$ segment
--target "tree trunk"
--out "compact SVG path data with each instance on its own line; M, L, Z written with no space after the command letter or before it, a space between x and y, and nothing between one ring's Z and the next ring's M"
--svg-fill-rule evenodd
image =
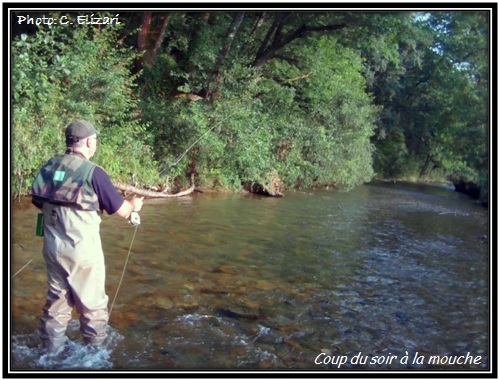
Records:
M266 11L265 13L264 11L260 16L258 20L256 22L251 32L251 35L254 35L260 28L264 23L266 19L267 15Z
M430 154L429 153L424 164L421 169L419 176L419 180L424 176L428 174L428 169L432 159L432 155Z
M141 189L131 185L120 183L113 183L114 187L121 191L131 193L149 198L167 198L180 197L185 196L190 194L194 191L195 187L194 174L191 174L191 184L190 188L180 192L173 194L168 194L160 192L153 191L151 190Z
M147 39L149 32L152 16L152 12L144 12L142 20L141 27L138 37L137 44L137 51L146 53L147 48ZM137 63L137 67L138 71L142 69L144 65L144 54Z
M232 23L227 32L225 36L224 43L220 51L216 62L215 71L209 78L208 82L206 86L207 91L207 95L211 95L212 92L216 94L215 98L217 99L220 92L219 86L221 79L221 70L224 62L228 55L230 50L236 34L244 18L245 12L239 12L235 14L235 15Z
M222 48L218 58L218 63L221 64L227 56L233 42L235 36L243 20L245 12L239 12L235 14L234 19L232 24L228 30L225 37L225 42Z
M145 65L152 66L156 60L158 50L161 45L163 41L164 35L170 19L170 13L162 13L158 16L160 23L160 28L157 36L154 41L154 45L153 45L152 49L147 51L147 55L145 61Z

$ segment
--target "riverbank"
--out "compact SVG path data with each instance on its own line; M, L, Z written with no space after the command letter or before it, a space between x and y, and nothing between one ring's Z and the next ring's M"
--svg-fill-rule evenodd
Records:
M400 178L377 178L373 180L388 183L402 183L423 184L431 186L435 186L449 189L459 193L465 194L485 207L488 207L489 203L489 191L482 189L479 184L469 181L462 181L454 182L442 177L431 178L427 179L416 179L413 177L404 177Z
M488 207L488 200L485 201L464 191L459 188L450 181L433 179L433 180L418 181L411 178L376 178L367 183L407 184L420 185L441 188L469 195L470 198L475 200L485 207ZM225 195L232 194L252 194L268 196L274 196L269 194L264 194L263 192L253 191L251 188L243 187L239 190L219 187L220 188L208 187L195 187L193 193L214 195L215 194ZM13 199L20 199L24 197L31 197L28 195L22 195L16 194L11 197ZM287 192L293 192L296 190L291 189L283 191L280 196L286 195ZM317 187L329 190L329 186ZM152 199L155 197L149 197Z

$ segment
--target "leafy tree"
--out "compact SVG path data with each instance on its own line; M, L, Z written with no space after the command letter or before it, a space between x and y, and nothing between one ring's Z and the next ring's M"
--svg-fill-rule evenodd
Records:
M130 73L130 68L136 57L133 50L119 45L116 32L118 28L81 28L58 25L58 28L46 27L33 34L22 34L14 39L12 46L12 105L13 109L12 130L12 181L19 193L26 193L39 167L52 155L65 152L64 128L71 121L78 118L86 119L96 124L100 134L100 146L94 161L105 166L114 180L128 180L133 173L145 182L154 177L154 162L148 147L142 141L146 127L136 118L137 102L134 93L134 78Z
M455 90L453 117L449 123L447 133L440 135L438 140L444 148L443 158L448 164L450 168L450 175L455 182L468 181L481 185L481 198L487 202L489 170L488 164L489 150L489 89L490 85L489 74L489 34L490 22L488 12L479 11L475 12L440 12L429 14L428 25L437 32L434 50L452 64L459 77L450 87Z
M20 193L25 192L38 166L55 151L63 149L62 128L74 117L88 118L100 127L102 145L95 160L104 164L116 181L128 181L133 174L140 185L160 182L167 188L183 186L193 173L199 185L239 189L246 182L265 182L278 175L287 188L332 185L349 188L370 180L373 175L420 179L434 175L482 183L487 189L488 167L488 12L271 12L249 11L227 12L143 12L123 13L121 26L90 28L15 27L12 53L13 157L12 181Z
M436 172L441 180L446 176L453 181L471 181L477 183L482 177L487 177L488 133L488 21L486 12L430 12L412 14L398 33L381 35L376 42L370 41L371 48L362 45L363 55L367 58L365 76L369 85L375 96L375 102L383 107L374 140L376 147L375 170L382 175L411 178L420 180Z

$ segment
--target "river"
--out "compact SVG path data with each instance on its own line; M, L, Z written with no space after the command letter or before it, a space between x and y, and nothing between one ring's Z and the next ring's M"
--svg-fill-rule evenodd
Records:
M81 344L77 317L69 324L68 333L71 341L62 353L51 355L42 352L36 332L46 292L45 265L41 254L42 238L35 236L36 210L28 198L12 200L11 227L10 284L10 368L14 371L83 370L311 370L490 370L490 286L491 266L488 211L466 197L443 187L407 184L374 183L361 186L349 192L319 190L287 193L282 199L251 195L196 193L188 197L146 201L141 212L142 223L136 230L123 219L103 215L101 230L107 268L107 291L110 301L116 298L110 317L109 338L102 350L92 350ZM133 238L129 259L123 271Z

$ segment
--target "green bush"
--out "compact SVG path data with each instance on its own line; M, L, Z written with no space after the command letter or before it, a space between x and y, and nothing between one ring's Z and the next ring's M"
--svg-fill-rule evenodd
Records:
M186 97L175 99L166 95L176 90L186 91L197 86L199 80L186 78L181 86L172 88L178 79L175 62L166 54L161 57L155 66L145 71L142 104L145 123L150 126L149 132L154 138L155 156L164 174L171 178L186 178L186 174L197 173L199 184L227 187L237 189L244 183L253 182L266 183L271 173L277 173L285 187L306 187L332 184L348 189L371 179L373 175L372 166L373 147L370 142L377 110L372 106L370 97L365 93L364 80L361 74L361 60L354 52L337 48L332 38L313 39L299 50L304 66L301 70L282 61L271 61L263 72L237 63L222 71L218 85L220 96L215 102L207 98L192 103ZM288 81L304 72L311 72L304 80Z
M65 149L64 128L72 120L85 119L95 124L100 136L99 146L94 161L104 167L115 181L129 180L130 176L135 174L140 182L147 183L156 179L155 165L150 148L143 142L147 139L145 127L137 117L138 102L134 94L135 89L134 78L130 73L130 67L136 57L134 51L128 48L117 47L117 27L105 29L64 27L58 24L57 28L47 27L32 35L22 35L14 40L12 49L12 189L21 194L26 194L33 179L42 164L53 155L63 153Z

